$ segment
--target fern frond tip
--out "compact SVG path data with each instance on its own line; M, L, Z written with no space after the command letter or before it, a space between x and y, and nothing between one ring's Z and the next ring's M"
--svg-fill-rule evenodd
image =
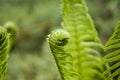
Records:
M68 40L70 37L69 33L62 29L57 29L59 30L55 30L49 35L48 36L49 42L55 44L59 46L63 46L67 44L68 42Z

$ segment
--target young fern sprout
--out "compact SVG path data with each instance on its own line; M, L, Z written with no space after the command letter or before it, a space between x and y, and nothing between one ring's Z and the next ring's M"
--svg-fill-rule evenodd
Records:
M93 22L88 12L88 9L84 1L85 0L62 0L63 4L62 3L63 20L62 25L65 30L57 30L52 32L48 37L49 44L54 57L59 71L61 75L62 80L115 80L120 80L120 23L119 21L117 26L116 26L113 34L104 46L102 44L97 34L97 32L94 27ZM103 56L101 56L101 53L107 53L107 55Z
M7 22L2 26L7 30L7 34L8 33L10 37L9 41L10 47L9 45L9 50L11 50L12 46L13 46L16 35L17 29L16 24L13 22L9 22L11 21Z
M5 27L0 27L0 80L6 80L7 65L8 55L10 54L8 54L13 44L16 32L16 26L12 23L7 23L3 26Z
M101 50L103 49L103 45L102 45L100 40L94 27L93 22L89 14L88 15L88 10L84 0L62 0L63 4L62 6L63 10L63 20L62 24L63 28L68 32L66 35L66 32L62 30L58 30L51 33L48 37L50 47L53 54L61 76L62 80L105 80L103 76L102 78L101 75L105 69L104 65L102 65L102 57L100 52L99 49ZM70 38L67 37L67 36L69 32ZM63 43L67 43L68 44L63 44Z
M71 80L76 79L77 80L76 77L72 77L75 76L76 76L76 75L73 70L72 65L72 58L70 54L71 53L69 53L65 50L66 48L65 49L66 46L69 42L70 37L69 33L64 30L60 29L53 31L49 36L48 34L48 39L49 45L53 54L54 57L57 65L58 67L58 69L61 75L61 78L64 80Z
M5 29L1 27L0 28L0 80L6 80L6 76L7 66L8 54L9 50L8 52L9 48L9 35L7 33L6 29Z

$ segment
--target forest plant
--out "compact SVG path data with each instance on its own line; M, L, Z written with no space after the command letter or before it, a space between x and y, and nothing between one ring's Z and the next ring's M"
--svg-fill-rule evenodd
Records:
M9 50L11 50L12 46L13 46L16 35L17 29L16 24L14 22L8 21L10 22L6 22L3 26L7 31L8 35L9 33L10 39L9 38L10 42L9 40L10 47L9 45Z
M12 39L13 41L13 37L11 35L15 34L14 33L10 34L12 33L9 33L7 29L8 29L8 28L4 28L0 26L0 80L6 80L7 64L8 56L10 54L8 54L11 48L11 44L12 46L11 41ZM10 27L9 26L9 30L11 28L11 30L14 29ZM15 38L15 37L14 36L14 38Z
M111 74L107 76L106 80L109 80L113 78L117 78L117 80L120 80L120 22L118 22L117 26L116 26L113 34L105 45L104 47L104 51L108 54L104 56L104 60L105 58L104 63L105 64L106 63L110 63L111 64L109 68L103 72L105 73L101 74L104 75L110 73L111 73Z
M62 25L64 29L60 29L53 31L49 36L48 34L48 39L49 45L54 57L60 73L62 80L110 80L117 76L118 80L120 80L120 49L119 51L120 45L120 22L118 25L115 30L115 31L112 36L108 41L104 47L103 44L102 44L95 29L93 22L88 12L88 9L84 1L85 0L62 0L63 3L62 8L63 16L63 20ZM108 54L104 56L101 55L104 53L107 52ZM107 66L112 62L113 62L112 66Z
M7 65L8 53L9 45L8 42L9 44L8 40L9 42L9 37L6 31L7 30L1 27L0 28L0 80L6 80L6 77Z

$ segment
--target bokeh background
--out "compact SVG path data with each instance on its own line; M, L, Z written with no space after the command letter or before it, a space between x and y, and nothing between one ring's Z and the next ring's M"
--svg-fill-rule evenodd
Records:
M59 0L0 0L0 26L9 21L12 21L16 23L17 27L17 33L13 47L9 55L8 67L8 71L7 80L57 80L58 74L57 67L56 69L55 62L48 46L46 39L47 35L53 30L58 28L62 26L61 25L62 17L60 5L61 7L61 1ZM90 13L94 21L95 26L99 36L104 44L108 39L112 33L115 26L120 18L120 0L85 0L87 4L89 9L89 13Z

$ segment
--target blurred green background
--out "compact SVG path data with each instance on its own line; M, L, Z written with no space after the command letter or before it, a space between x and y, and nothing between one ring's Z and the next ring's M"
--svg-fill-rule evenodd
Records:
M51 32L51 30L61 27L61 23L62 19L61 10L60 5L61 7L61 1L59 0L0 0L0 25L2 25L8 21L12 21L16 23L18 28L16 37L14 45L10 53L8 64L8 73L7 80L57 80L58 74L57 69L54 62L55 62L51 53L48 46L46 39L47 35ZM112 33L115 26L120 18L120 0L85 0L87 4L89 9L89 13L90 13L94 21L95 26L98 32L99 36L104 44Z

